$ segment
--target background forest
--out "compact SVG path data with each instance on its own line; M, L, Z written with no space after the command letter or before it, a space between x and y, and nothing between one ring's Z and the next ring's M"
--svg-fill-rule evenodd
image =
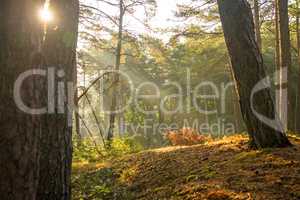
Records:
M160 147L169 144L163 134L169 130L176 130L186 127L194 128L203 134L208 134L214 137L222 137L246 131L241 114L230 67L230 60L224 40L216 1L190 1L179 2L167 20L172 21L167 25L154 22L159 2L135 2L124 12L123 16L127 21L123 23L121 29L117 26L120 22L120 17L118 13L118 4L99 2L83 2L81 6L80 35L78 58L78 78L80 99L79 100L79 112L80 118L76 122L76 133L79 138L93 139L100 147L108 136L110 125L110 116L107 112L115 89L112 77L103 73L116 65L116 60L120 60L119 69L127 75L118 89L118 106L126 105L130 102L129 107L116 115L114 135L115 140L119 142L121 138L131 141L144 148ZM270 1L259 2L258 18L261 41L262 54L268 75L274 78L276 70L276 40L274 2ZM297 41L298 14L297 2L291 2L289 5L292 63L289 74L289 86L292 91L292 103L295 111L299 106L298 96L299 76L298 48ZM189 88L195 88L201 82L205 82L200 93L204 95L211 95L212 97L197 98L197 106L208 112L202 113L195 108L187 112L188 102L194 94L187 95ZM143 83L153 82L160 90L160 99L139 98L137 104L129 100L137 90L139 95L156 95L157 88ZM293 112L288 114L291 122L289 130L296 132L299 126L297 112ZM160 110L161 106L170 112L177 108L182 103L184 108L169 114ZM169 83L177 82L183 91L183 95L179 97L177 87ZM122 41L122 47L118 50L119 34L121 31ZM273 96L275 100L276 80L276 76L273 81ZM215 88L211 88L212 83L221 95L215 98ZM144 9L144 18L140 19L141 14L139 9ZM251 2L254 11L255 2ZM115 11L114 15L107 11ZM128 78L133 82L128 82Z

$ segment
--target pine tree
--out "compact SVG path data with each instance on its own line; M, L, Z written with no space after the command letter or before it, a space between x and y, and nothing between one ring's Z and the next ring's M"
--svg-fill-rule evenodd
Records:
M66 200L71 198L71 188L70 184L71 178L72 148L72 119L73 109L76 65L76 50L78 29L79 9L79 0L51 0L49 8L54 14L54 18L53 22L49 23L45 33L45 37L42 49L44 60L44 64L47 69L53 68L56 76L53 82L53 88L48 86L47 93L52 92L50 96L53 98L53 106L48 108L49 114L42 116L42 135L41 139L40 174L37 199L50 200L57 199ZM58 84L63 84L64 87L58 88ZM44 99L46 103L48 101Z
M14 87L17 80L21 74L30 70L39 68L41 65L40 46L42 41L43 30L35 11L42 7L41 1L29 0L2 0L0 8L0 96L0 128L1 132L0 137L1 144L0 153L0 169L1 173L0 180L0 189L1 199L6 200L36 200L39 166L38 162L39 146L39 138L41 134L41 129L39 116L30 114L24 109L20 110L20 102L31 108L39 108L42 106L40 101L41 95L40 80L35 76L29 76L21 85L19 93Z
M266 77L265 70L263 64L263 60L256 41L255 37L253 17L250 6L246 0L218 0L219 9L224 33L225 39L231 60L233 73L235 78L236 85L239 96L240 105L242 113L250 138L250 145L254 148L281 147L285 147L290 145L279 120L275 120L274 125L278 128L275 130L266 124L265 124L254 115L252 107L253 109L262 115L271 119L277 119L275 116L275 108L273 100L272 100L270 88L267 88L259 92L259 95L255 95L253 101L255 102L251 102L251 97L252 91L256 84Z

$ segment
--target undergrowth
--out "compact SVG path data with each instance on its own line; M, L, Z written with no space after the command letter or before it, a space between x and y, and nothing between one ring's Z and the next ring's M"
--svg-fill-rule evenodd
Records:
M258 151L253 151L247 148L247 138L242 136L232 136L220 140L214 141L199 145L182 147L178 146L144 151L124 156L120 156L114 159L102 162L86 163L78 163L73 166L73 176L72 180L73 188L73 200L99 200L114 199L121 200L126 199L151 200L155 199L160 200L166 199L175 200L202 200L206 199L211 200L264 200L283 199L296 200L300 199L300 140L295 138L290 138L295 147L280 149L269 149ZM117 150L117 155L121 155Z
M110 146L110 148L104 148L104 145L100 144L97 144L93 141L89 139L79 140L81 141L75 140L74 142L73 149L73 162L77 163L78 162L96 162L108 160L130 154L139 152L143 150L144 150L143 146L137 141L133 138L129 137L124 137L120 138L114 138Z

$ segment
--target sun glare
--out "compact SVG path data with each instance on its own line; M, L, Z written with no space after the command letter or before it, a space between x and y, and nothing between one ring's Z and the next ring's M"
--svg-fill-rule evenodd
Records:
M49 10L48 6L46 6L40 10L39 15L41 20L46 23L52 21L53 19L53 15L51 11Z

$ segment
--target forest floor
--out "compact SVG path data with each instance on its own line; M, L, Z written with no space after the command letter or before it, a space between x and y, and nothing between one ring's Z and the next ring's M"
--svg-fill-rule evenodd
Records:
M247 149L247 138L240 136L233 136L216 141L201 145L185 147L170 147L146 151L104 163L74 163L73 168L73 200L85 199L88 200L105 199L128 200L132 199L149 200L162 200L166 199L177 200L227 200L231 199L248 200L300 200L300 139L294 137L290 139L294 143L294 147L282 149L267 149L260 151L255 151Z

